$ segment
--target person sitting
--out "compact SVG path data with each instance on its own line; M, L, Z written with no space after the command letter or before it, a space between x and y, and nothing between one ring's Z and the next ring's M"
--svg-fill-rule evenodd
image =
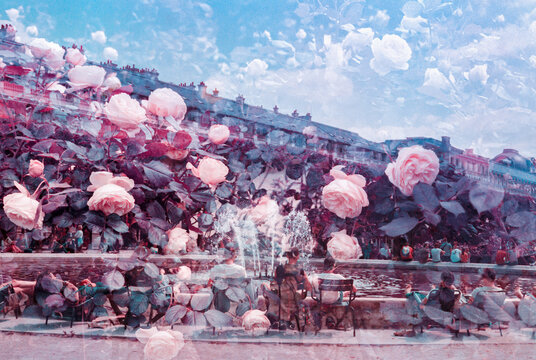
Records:
M495 271L489 268L485 268L482 273L480 280L481 286L474 289L470 296L468 303L477 306L481 305L480 302L482 301L479 297L480 294L487 292L499 292L503 290L495 285L496 276Z
M505 265L507 260L507 252L503 249L502 245L497 252L496 255L495 259L495 263L498 265Z
M321 280L339 280L346 279L342 275L334 273L335 267L335 260L331 257L325 257L323 267L323 272L319 274L313 275L310 280L311 285L313 294L320 295L320 291L319 288ZM342 301L343 293L336 291L322 291L322 303L327 304L333 304Z
M406 239L400 251L400 257L402 261L412 261L413 259L413 249L409 244L407 240Z
M444 237L443 242L441 245L441 250L443 250L443 254L441 260L444 261L450 261L451 252L452 250L452 246L446 237Z
M521 291L522 290L518 287L517 286L514 293L519 299L530 298L535 301L536 301L536 285L534 285L531 290L531 292L523 294Z
M422 309L426 306L439 305L440 310L447 312L453 312L457 300L462 301L456 293L459 292L454 285L454 275L449 271L443 271L441 274L441 280L437 288L433 285L431 290L426 294L422 292L413 291L411 284L406 285L405 294L408 301L416 301L418 305L418 308ZM404 330L395 332L394 336L415 336L415 332L413 329L409 331Z
M461 251L458 246L458 242L454 242L454 245L452 250L451 251L450 261L453 263L459 263L461 260Z
M432 262L439 263L437 262L441 262L441 257L444 253L444 252L440 247L440 243L441 242L437 241L434 243L434 247L431 251L431 256Z
M391 251L388 245L385 241L379 251L379 259L386 260L391 259Z
M471 256L466 246L465 246L463 247L462 248L462 252L460 256L460 262L463 263L468 263L470 262L470 258Z
M246 271L244 267L240 265L234 263L237 256L236 251L236 246L232 243L228 243L224 249L224 259L223 263L215 266L211 269L210 274L210 278L213 280L217 278L237 279L246 277Z

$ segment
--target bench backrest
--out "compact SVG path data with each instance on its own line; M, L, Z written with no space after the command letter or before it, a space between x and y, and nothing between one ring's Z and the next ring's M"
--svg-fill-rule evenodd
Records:
M319 290L322 291L353 291L353 279L319 279Z

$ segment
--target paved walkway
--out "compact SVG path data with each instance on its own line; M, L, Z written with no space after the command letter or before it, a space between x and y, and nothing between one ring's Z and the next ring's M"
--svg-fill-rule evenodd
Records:
M239 330L225 330L220 334L212 335L212 331L197 329L186 326L178 326L174 329L183 332L186 344L177 358L184 359L313 359L424 359L428 360L452 358L497 359L536 359L536 340L531 339L531 329L512 329L504 331L504 336L500 336L497 330L484 330L469 336L464 335L457 338L443 330L436 329L428 330L414 337L393 337L393 330L358 330L357 336L353 338L351 331L344 332L323 330L319 335L272 331L266 336L252 337ZM2 359L106 359L143 359L143 345L136 340L133 331L118 326L106 329L90 329L84 324L75 324L71 330L67 322L52 319L46 327L43 321L38 319L10 319L0 322L0 346Z

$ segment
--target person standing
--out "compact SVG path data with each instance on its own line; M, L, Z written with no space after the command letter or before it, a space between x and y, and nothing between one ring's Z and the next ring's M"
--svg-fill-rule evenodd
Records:
M83 228L82 225L78 225L77 231L76 232L74 236L76 241L76 245L79 251L80 250L81 250L84 240Z

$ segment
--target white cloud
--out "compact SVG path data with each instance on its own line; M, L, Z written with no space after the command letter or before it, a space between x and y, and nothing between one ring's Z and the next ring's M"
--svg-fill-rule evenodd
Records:
M10 21L15 22L19 19L20 13L18 9L12 8L5 11Z
M103 56L106 60L110 60L114 61L118 59L118 52L115 48L111 47L105 47L103 51Z
M496 21L501 23L505 22L505 18L503 14L498 15L495 19Z
M374 57L370 62L370 67L381 76L385 75L394 70L407 70L409 67L408 62L411 58L412 52L407 42L397 35L387 34L382 39L376 38L373 41L371 46Z
M368 46L372 43L374 35L374 31L370 28L360 28L356 32L352 31L348 33L342 42L343 48L347 50L349 49L356 53Z
M449 88L450 85L448 80L443 73L442 73L436 68L427 68L425 72L425 79L422 86L427 87L443 90Z
M27 34L31 36L38 36L38 28L34 25L30 25L32 26L28 26L26 29Z
M468 80L469 80L476 83L480 83L484 86L486 84L489 77L487 73L487 64L482 64L484 65L476 65L471 69L467 75Z
M297 33L296 32L296 37L301 40L306 39L304 38L308 35L307 34L303 29L299 29Z
M247 74L253 77L257 77L261 76L265 74L268 67L268 64L264 61L260 59L255 59L253 60L247 64L247 66L245 70Z
M536 67L536 55L531 55L529 59L531 66Z
M200 8L204 11L205 15L205 17L209 18L212 17L213 13L213 10L211 6L205 3L199 3Z
M420 92L427 95L441 99L444 99L447 92L451 87L448 79L439 69L435 68L427 68L425 72L425 77L424 81L422 85L419 89Z
M376 15L369 17L369 21L378 25L379 26L386 26L390 20L390 16L388 15L386 10L378 10L376 14Z
M92 40L93 40L101 44L107 43L106 42L107 38L105 32L100 30L99 31L93 32L92 31L91 36Z
M404 16L401 21L400 28L396 29L404 33L414 34L417 33L424 33L428 32L428 26L427 28L428 21L424 18L420 16L414 17L409 17L405 15Z

